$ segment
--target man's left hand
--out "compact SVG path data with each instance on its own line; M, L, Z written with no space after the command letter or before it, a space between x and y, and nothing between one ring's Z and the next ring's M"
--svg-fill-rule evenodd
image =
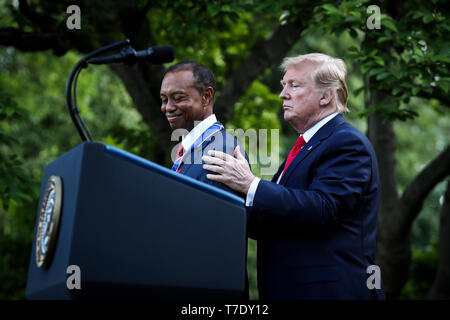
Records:
M212 150L208 151L208 156L203 156L202 160L208 163L202 166L205 169L213 172L217 174L207 174L207 178L213 181L221 182L233 190L246 194L252 182L255 177L251 171L248 163L244 156L240 153L239 146L237 146L234 151L234 157L228 154L218 151Z

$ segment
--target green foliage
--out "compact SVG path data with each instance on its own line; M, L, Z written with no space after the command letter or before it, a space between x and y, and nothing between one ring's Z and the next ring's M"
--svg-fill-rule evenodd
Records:
M227 124L226 129L242 129L251 136L252 131L258 139L258 145L252 144L250 139L241 139L240 143L244 146L249 157L253 173L266 179L270 179L271 175L266 176L261 174L260 168L272 166L276 163L275 170L282 161L279 154L275 154L277 150L272 150L272 146L280 146L279 135L280 122L278 118L278 114L280 110L280 100L277 94L272 94L267 86L258 81L255 81L235 106L233 117ZM262 137L265 135L267 139L264 145ZM272 141L273 136L277 141ZM275 162L272 165L271 161ZM270 157L270 160L266 159Z
M235 104L235 110L233 115L233 119L229 121L228 125L233 128L243 128L244 130L252 128L255 129L263 129L278 128L280 127L280 123L277 117L277 114L280 109L280 99L277 94L273 94L265 85L258 81L255 81L241 98L239 102Z
M0 210L0 281L2 290L0 290L0 299L15 299L24 298L24 294L31 242L34 223L35 200L38 196L38 183L27 168L16 147L20 142L10 129L20 123L25 123L30 114L23 108L18 106L13 96L4 88L4 84L0 80L0 201L1 205Z
M257 244L256 240L248 239L247 266L248 279L249 289L249 296L251 300L257 300L258 298L257 283L257 275L256 271L257 265L257 258L256 260L257 252Z
M79 137L70 119L65 102L64 87L67 76L79 57L72 53L57 59L49 52L30 54L24 54L10 49L0 49L0 144L0 182L2 189L0 195L3 206L0 210L0 293L0 299L25 299L25 289L39 195L40 182L43 170L46 165L81 142ZM121 147L144 156L151 154L154 141L153 135L143 123L141 117L131 105L131 101L121 83L105 66L84 70L79 77L78 90L78 101L83 117L97 140Z
M0 82L0 201L4 210L8 209L11 200L24 201L31 201L29 183L30 178L23 166L23 162L17 153L11 151L13 145L19 142L10 132L9 128L14 122L23 121L26 116L25 110L19 107L11 95L3 87Z
M450 110L444 107L440 106L436 100L428 101L421 99L413 98L408 106L420 116L415 119L402 122L396 123L395 128L397 143L397 153L396 157L399 191L402 192L411 180L414 177L427 165L429 161L439 154L450 142L450 137L447 133L450 129L450 123L448 119L450 115Z
M279 23L279 12L268 12L264 9L254 9L248 2L228 1L214 1L186 2L182 1L176 2L168 1L150 9L148 17L152 24L152 31L158 44L168 43L174 46L175 50L176 62L188 59L196 60L210 67L216 76L218 91L225 86L228 77L249 54L252 47L260 41L268 38Z
M436 275L439 258L438 251L438 243L435 237L431 250L422 250L413 248L412 257L412 262L410 268L410 275L407 283L403 289L399 298L400 299L414 300L421 299L425 299L427 294Z
M353 58L360 63L361 71L366 78L365 89L369 92L383 92L385 97L376 101L361 115L365 116L374 110L381 111L388 120L405 120L419 115L407 105L402 108L400 102L408 103L411 97L420 96L432 96L441 97L448 96L450 86L448 65L450 60L450 49L448 41L444 41L446 33L450 30L444 12L437 9L441 2L433 3L426 3L422 1L410 1L402 3L397 12L405 13L394 18L384 13L387 9L381 6L381 29L368 29L365 22L370 17L366 10L369 4L369 0L342 1L338 8L331 4L325 4L315 9L315 20L322 22L320 28L339 34L347 30L356 39L360 39L362 45L352 48ZM316 29L312 26L306 33Z
M0 237L0 281L1 285L0 296L0 300L13 299L25 299L25 289L27 277L31 248L31 241L19 241L10 235L4 235Z

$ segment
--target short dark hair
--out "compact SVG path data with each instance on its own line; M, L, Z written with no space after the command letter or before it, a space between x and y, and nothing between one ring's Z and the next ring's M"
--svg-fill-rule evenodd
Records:
M174 65L170 66L165 72L164 76L170 72L187 71L192 71L194 80L194 85L201 94L205 88L209 87L213 88L215 95L216 87L216 80L214 75L212 71L206 66L198 62L190 60L186 60L179 62Z

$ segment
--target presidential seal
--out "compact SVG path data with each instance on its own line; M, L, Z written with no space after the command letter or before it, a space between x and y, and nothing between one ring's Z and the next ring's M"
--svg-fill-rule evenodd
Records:
M48 181L45 190L40 209L39 222L38 224L36 244L36 262L38 267L45 268L49 266L55 246L61 212L62 198L62 179L58 176L51 176Z

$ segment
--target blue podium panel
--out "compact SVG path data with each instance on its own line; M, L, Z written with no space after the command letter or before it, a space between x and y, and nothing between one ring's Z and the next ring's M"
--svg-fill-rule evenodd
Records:
M79 145L45 167L41 192L41 202L49 176L60 176L62 180L63 196L59 230L53 257L46 269L36 266L36 237L34 241L26 292L28 299L81 299L110 298L191 299L238 299L245 288L246 240L246 214L243 200L222 190L173 172L168 169L116 148L92 142ZM73 264L80 268L81 289L68 289L66 282L69 276L66 268ZM39 210L35 234L39 219Z

